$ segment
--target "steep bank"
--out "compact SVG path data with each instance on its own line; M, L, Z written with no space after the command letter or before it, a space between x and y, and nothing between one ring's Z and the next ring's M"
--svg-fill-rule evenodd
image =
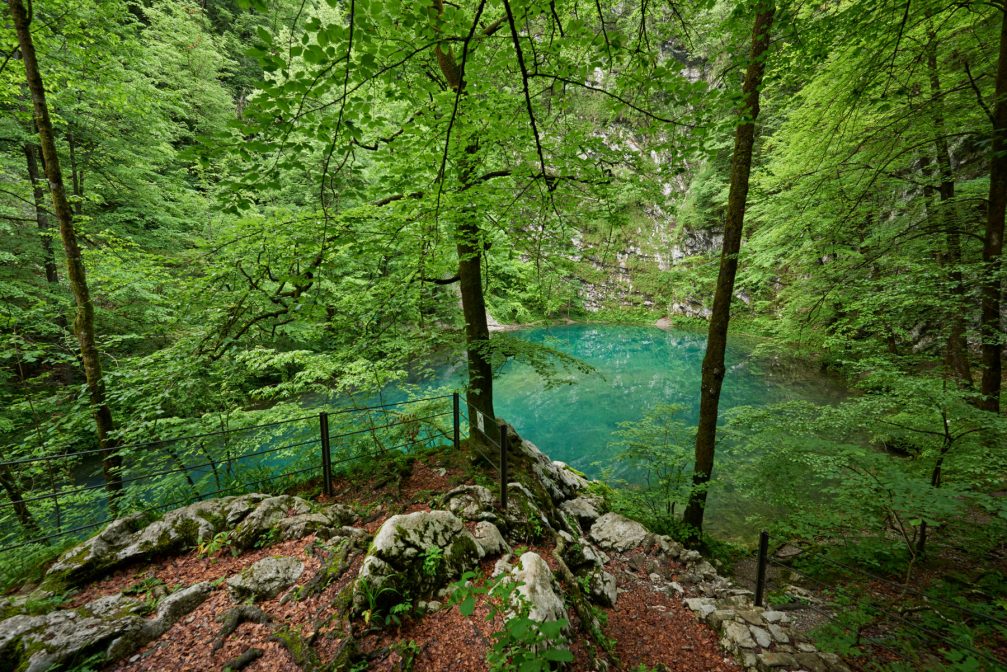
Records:
M412 461L393 459L353 481L338 483L334 500L253 494L196 503L151 522L135 516L114 522L100 534L67 552L49 569L41 586L0 601L0 670L80 669L153 670L260 669L323 670L376 669L457 670L506 669L522 660L538 660L544 670L564 664L573 670L650 668L678 670L786 669L843 670L842 662L798 641L785 614L753 608L749 592L732 587L700 556L616 513L608 512L589 482L562 464L550 461L529 442L517 441L507 510L500 510L489 472L466 453L436 452Z

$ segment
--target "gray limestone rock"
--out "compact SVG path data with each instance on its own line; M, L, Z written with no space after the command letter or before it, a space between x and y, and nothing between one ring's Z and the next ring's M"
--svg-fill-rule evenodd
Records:
M358 615L374 599L379 607L389 606L408 593L418 597L433 593L451 579L476 566L485 553L475 539L464 526L461 520L449 511L435 510L392 516L379 529L361 568L354 589L354 610Z
M589 597L594 603L604 607L611 607L615 605L618 593L615 576L599 568L595 568L588 573L588 578Z
M749 629L757 644L762 648L769 648L773 643L773 638L769 631L759 626L751 625Z
M723 643L727 649L736 650L738 647L752 649L756 648L756 644L748 627L740 623L733 621L728 621L723 624Z
M230 595L235 601L240 602L250 598L254 600L270 598L276 596L279 592L295 583L303 572L304 568L302 561L292 557L267 557L247 567L241 573L230 576L226 581Z
M602 508L602 503L600 499L596 497L586 496L581 496L560 503L560 509L566 514L577 521L583 530L589 530L595 521L600 517Z
M495 508L496 498L490 490L483 486L477 485L462 485L445 494L443 498L445 508L463 520L488 520L492 521L497 519Z
M605 550L624 551L634 548L644 542L649 534L644 526L637 522L616 513L607 513L597 519L590 531L590 538Z
M766 652L758 655L758 665L761 670L768 670L780 668L792 668L797 666L797 662L791 654L775 652Z
M504 539L498 528L493 523L486 521L480 521L474 526L473 535L477 543L482 548L484 557L490 557L504 555L511 552L511 548Z
M694 598L688 598L683 601L688 608L699 615L699 619L704 619L711 614L716 611L717 607L715 601L711 598L698 597Z
M533 552L526 552L520 556L517 567L512 570L512 577L519 585L517 592L528 604L530 609L528 617L538 622L566 619L567 615L563 600L556 591L555 582L552 572L542 557Z

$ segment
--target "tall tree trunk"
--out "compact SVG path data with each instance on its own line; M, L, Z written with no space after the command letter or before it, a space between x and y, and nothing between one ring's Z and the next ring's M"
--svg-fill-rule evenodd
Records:
M484 248L476 211L464 209L457 221L455 234L459 268L459 278L466 339L466 351L469 381L466 393L466 400L469 411L470 425L477 435L475 410L485 416L486 423L491 423L494 418L492 367L488 349L490 337L482 283L482 264ZM438 44L435 48L435 54L438 65L449 86L461 97L465 94L464 63L457 63L451 51L444 51ZM465 148L466 161L462 168L462 188L468 187L474 173L475 154L479 151L477 138L470 138ZM434 8L439 12L443 12L443 0L434 0ZM484 428L489 432L491 427L484 423ZM461 124L457 116L454 123Z
M968 355L966 335L965 286L961 269L962 251L957 219L954 215L952 201L955 195L955 186L951 154L947 140L941 87L938 69L936 33L931 33L927 51L927 56L935 134L936 157L940 178L938 191L940 199L938 215L945 231L946 247L945 259L951 286L953 304L949 318L950 326L946 349L947 364L961 387L972 388L972 378Z
M45 192L43 184L40 179L36 152L38 151L37 146L31 143L25 143L23 149L26 158L27 170L32 187L37 226L40 234L44 257L44 265L47 282L51 284L58 284L58 274L54 256L50 234L51 227L48 216L45 210Z
M59 224L60 234L67 259L68 278L77 308L74 330L78 340L92 409L95 419L99 447L102 451L104 476L109 493L109 508L112 515L117 514L117 501L122 488L122 460L116 449L116 442L110 437L114 428L111 412L107 404L99 354L97 349L94 326L94 313L73 221L73 214L67 199L43 84L29 27L29 19L21 0L8 0L26 73L27 85L32 97L34 117L39 136L41 150L52 199L54 213Z
M730 186L719 272L708 333L707 347L702 366L701 401L695 451L693 487L682 519L696 535L701 535L707 494L707 486L713 471L719 401L725 370L724 360L732 299L742 235L755 133L755 122L759 113L759 94L765 69L765 60L770 40L770 32L775 12L775 2L759 3L753 27L751 53L743 86L744 99L736 132L731 171Z
M1007 203L1007 9L1003 9L999 47L998 64L995 83L990 178L986 227L983 247L984 277L982 285L980 327L982 342L982 357L983 367L981 389L982 396L981 407L999 413L1002 371L1003 332L1001 322L1001 259Z

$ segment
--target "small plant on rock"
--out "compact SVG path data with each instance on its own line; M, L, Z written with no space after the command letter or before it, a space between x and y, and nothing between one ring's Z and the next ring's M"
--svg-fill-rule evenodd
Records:
M488 669L492 672L546 672L557 669L574 660L564 631L568 624L567 620L547 621L541 622L530 618L530 604L517 590L521 584L503 574L480 586L473 582L476 576L474 572L466 572L452 587L451 604L457 604L462 615L469 616L474 612L478 596L486 596L489 607L488 621L494 620L499 613L507 616L503 629L493 634L494 643L487 655Z

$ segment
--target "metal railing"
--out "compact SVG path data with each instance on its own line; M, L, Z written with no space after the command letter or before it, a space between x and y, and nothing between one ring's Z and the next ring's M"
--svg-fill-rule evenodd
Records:
M375 459L442 442L460 446L460 396L456 393L364 407L347 407L250 426L157 439L116 446L114 450L123 459L115 480L119 487L111 491L102 473L102 459L107 453L101 449L71 451L0 461L0 556L0 584L6 583L19 565L30 565L36 558L109 522L112 518L137 513L162 511L211 497L255 491L280 492L320 476L324 494L332 495L333 475L365 459Z

